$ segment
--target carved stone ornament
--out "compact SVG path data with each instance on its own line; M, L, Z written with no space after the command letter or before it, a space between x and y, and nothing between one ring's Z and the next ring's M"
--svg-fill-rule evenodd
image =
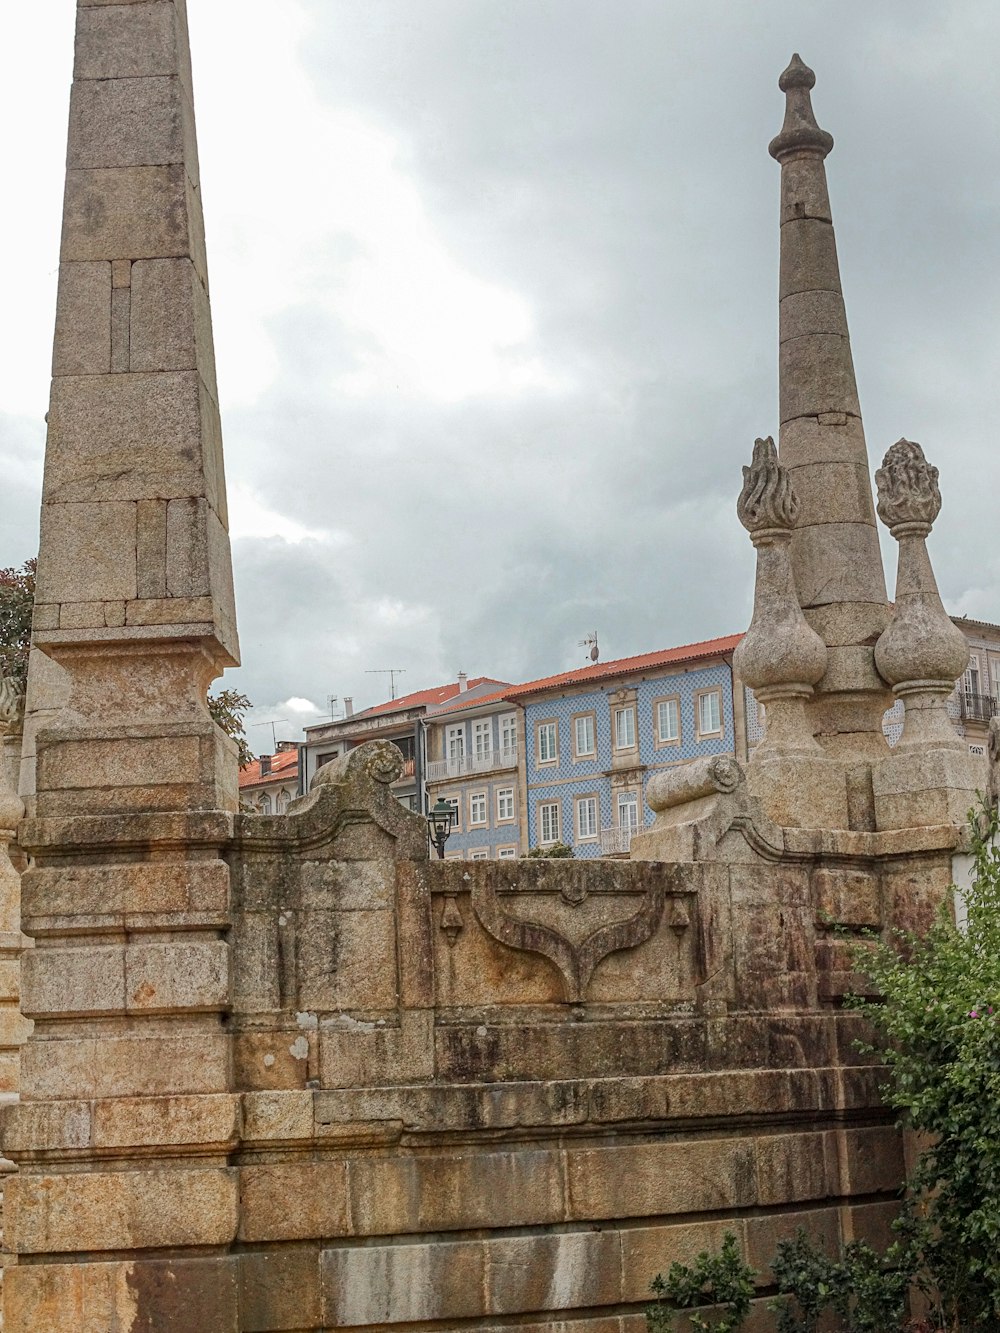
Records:
M19 722L24 713L25 692L23 683L7 677L0 677L0 725L9 727Z
M876 643L875 660L879 672L905 704L904 731L897 750L933 748L964 749L947 715L945 701L968 662L968 647L965 637L944 611L926 547L926 538L941 507L937 469L927 462L920 444L902 439L889 449L876 476L879 515L899 544L895 602L892 619Z
M926 526L928 532L940 512L941 498L938 482L938 469L927 462L922 447L917 443L902 438L887 451L881 468L876 471L875 477L878 494L877 513L892 532L899 524L916 523Z
M743 467L743 488L737 503L737 513L741 523L752 535L764 529L792 529L801 506L793 490L787 470L780 465L773 437L755 439L751 465Z
M751 465L743 468L744 484L736 507L739 518L749 532L758 556L752 621L734 656L734 668L766 707L766 736L756 752L757 758L771 754L814 754L820 751L809 724L804 705L826 670L827 650L822 640L805 620L795 589L790 556L791 533L800 508L787 471L780 463L772 437L755 440Z

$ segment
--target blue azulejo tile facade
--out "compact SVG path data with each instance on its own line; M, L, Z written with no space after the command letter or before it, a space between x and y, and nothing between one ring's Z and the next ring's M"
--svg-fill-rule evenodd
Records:
M458 821L446 844L446 857L460 856L464 859L502 859L503 855L519 855L520 842L518 774L513 768L478 780L440 784L435 791L435 798L457 801Z
M645 803L645 784L657 769L705 756L736 752L731 668L726 660L718 660L694 668L606 678L589 690L562 686L525 702L525 727L528 845L532 847L558 840L571 845L577 858L627 851L629 831L653 821Z

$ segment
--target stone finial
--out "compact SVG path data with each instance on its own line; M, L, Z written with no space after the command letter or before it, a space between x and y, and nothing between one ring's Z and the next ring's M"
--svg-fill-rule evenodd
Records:
M899 544L895 603L892 618L875 645L875 662L882 677L905 702L904 733L896 749L963 749L946 714L945 701L968 662L968 647L965 637L944 611L926 547L926 539L941 508L937 469L927 462L920 444L902 439L889 449L876 476L879 515Z
M811 104L810 92L816 83L815 73L794 53L788 66L778 79L779 87L786 95L786 112L782 130L770 143L769 152L779 163L796 153L806 153L825 158L832 149L834 142L832 135L818 127Z
M792 488L788 472L779 464L777 451L773 437L755 439L751 465L743 467L743 488L737 503L737 513L741 523L753 535L766 529L790 529L794 527L799 510L799 501Z
M940 511L941 497L938 485L938 469L928 463L919 444L905 439L901 439L886 452L881 468L876 471L875 477L878 494L877 513L884 523L896 536L896 528L903 524L918 524L929 532Z
M18 723L23 717L25 698L25 692L23 682L7 677L0 677L0 725L7 729Z
M751 465L743 468L744 485L736 509L758 553L753 618L735 654L734 669L765 705L767 732L757 755L815 753L818 749L803 707L813 694L813 687L826 671L827 647L804 617L795 589L790 553L792 530L800 507L787 470L780 463L772 437L755 441Z

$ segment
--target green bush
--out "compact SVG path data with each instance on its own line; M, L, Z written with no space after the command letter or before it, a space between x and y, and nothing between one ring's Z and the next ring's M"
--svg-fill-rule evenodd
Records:
M560 841L556 843L533 847L525 854L527 858L535 859L566 858L573 858L573 848Z
M646 1313L649 1333L669 1333L674 1327L674 1307L689 1310L696 1308L716 1307L703 1315L693 1314L689 1316L691 1327L699 1333L733 1333L742 1326L750 1310L756 1272L742 1261L734 1233L726 1232L719 1254L702 1252L691 1267L674 1262L665 1278L658 1274L652 1283L655 1300Z

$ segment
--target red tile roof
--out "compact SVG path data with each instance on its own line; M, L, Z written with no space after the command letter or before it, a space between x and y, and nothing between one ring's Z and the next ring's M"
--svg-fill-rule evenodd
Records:
M673 664L688 662L721 655L732 652L743 638L742 633L701 642L596 664L518 685L503 692L502 697L510 700L560 687L642 672Z
M271 756L271 772L262 775L260 771L260 758L255 760L239 773L239 788L243 789L247 787L265 785L277 779L283 778L288 779L298 777L298 750L294 750L279 751Z
M400 711L405 711L420 706L435 706L446 702L460 694L458 682L452 682L409 694L371 707L353 715L356 719ZM471 690L485 683L492 683L502 687L505 683L486 676L468 679L466 688ZM352 719L342 719L347 722Z

